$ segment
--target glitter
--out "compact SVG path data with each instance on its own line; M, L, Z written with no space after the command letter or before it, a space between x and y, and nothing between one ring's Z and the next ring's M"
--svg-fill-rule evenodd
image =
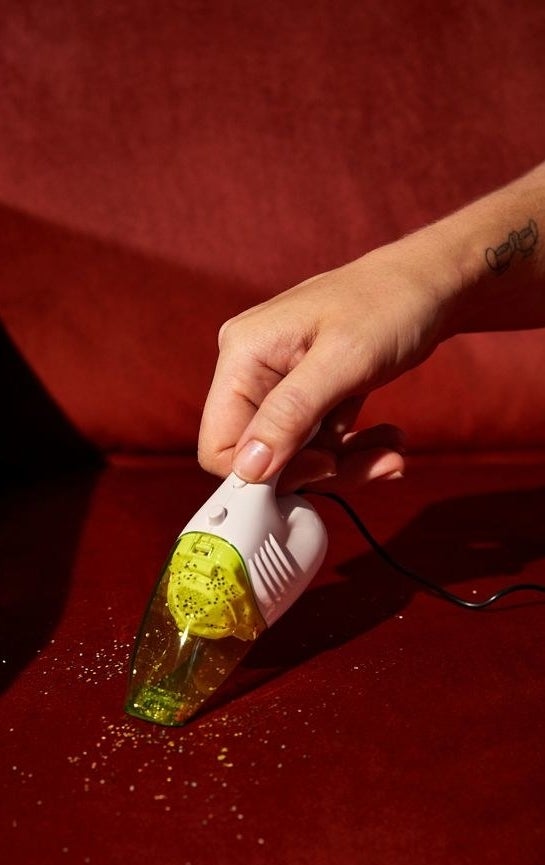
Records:
M261 837L260 836L257 840L257 843L261 845L265 844L265 840Z

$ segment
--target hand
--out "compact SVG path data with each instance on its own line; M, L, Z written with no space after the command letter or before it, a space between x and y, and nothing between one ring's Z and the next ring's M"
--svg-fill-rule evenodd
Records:
M331 272L321 274L224 323L219 336L220 355L203 414L199 442L199 459L204 468L223 477L232 470L249 482L264 481L288 465L282 477L283 491L328 478L327 487L360 483L378 477L397 477L403 470L400 431L386 425L354 433L351 428L368 393L426 358L445 334L443 328L448 301L458 289L458 273L446 262L442 239L432 226ZM320 430L301 451L319 422Z

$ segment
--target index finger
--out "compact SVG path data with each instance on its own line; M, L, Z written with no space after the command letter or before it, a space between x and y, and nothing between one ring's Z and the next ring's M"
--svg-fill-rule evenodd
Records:
M220 476L226 476L231 470L234 449L242 434L253 418L266 395L271 391L282 378L281 374L265 365L250 353L220 352L212 382L205 404L199 432L198 455L199 461L204 469Z

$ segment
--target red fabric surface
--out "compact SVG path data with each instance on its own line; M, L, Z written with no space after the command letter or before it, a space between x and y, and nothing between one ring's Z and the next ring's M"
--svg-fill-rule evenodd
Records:
M330 533L330 550L318 578L291 611L256 644L219 704L182 729L164 729L128 718L122 711L127 664L132 638L163 558L177 532L214 486L191 462L150 461L110 467L97 475L66 476L4 492L1 546L4 605L18 639L2 650L2 673L10 685L2 696L1 847L10 863L192 863L324 865L341 862L411 865L415 862L539 864L545 856L542 804L545 791L543 605L539 596L522 595L485 614L458 609L424 593L377 561L333 502L316 502ZM545 462L529 455L519 460L421 459L413 463L405 481L376 484L352 499L375 533L399 559L469 598L480 598L511 581L545 581Z
M239 2L101 2L75 5L64 0L46 8L37 0L0 0L0 72L4 96L0 142L0 313L9 336L63 412L89 440L106 449L186 450L194 447L200 411L214 363L217 327L226 317L314 273L335 266L432 219L510 179L543 159L545 140L542 82L545 9L539 0L522 0L515 9L505 0L474 3L389 0L382 2L292 4L281 0L259 5ZM462 339L444 347L424 368L372 398L363 422L392 420L406 427L413 448L543 446L543 333L513 337Z
M3 378L0 456L1 724L1 851L13 865L73 863L187 865L276 863L286 865L542 864L544 860L543 603L526 595L483 615L453 608L411 586L380 563L331 503L317 502L331 535L328 557L315 582L289 614L262 638L212 707L182 730L164 730L124 716L123 699L130 646L158 570L177 532L215 486L193 460L128 460L97 469L102 451L191 451L195 448L200 412L215 361L217 328L226 317L313 273L340 264L489 190L544 159L543 80L545 9L539 0L435 3L431 0L302 4L140 0L85 3L0 0L0 76L3 96L0 165L0 349ZM544 332L455 338L419 368L370 398L362 422L389 420L407 428L411 449L480 449L481 457L418 459L402 483L371 486L353 499L373 530L401 560L471 597L481 597L510 581L545 580L545 470L543 417ZM523 456L495 457L493 449L525 449Z
M431 0L336 3L320 0L310 6L275 0L263 6L232 0L151 3L147 0L97 2L91 6L60 0L46 12L39 0L2 0L4 88L2 179L4 202L56 222L220 276L234 274L245 285L271 290L360 253L362 249L413 228L542 160L544 136L542 72L545 12L539 0L519 1L515 15L508 0L483 0L479 4L449 0L438 5Z

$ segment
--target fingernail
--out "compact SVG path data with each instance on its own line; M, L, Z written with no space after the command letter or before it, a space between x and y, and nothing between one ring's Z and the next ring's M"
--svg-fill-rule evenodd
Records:
M250 440L235 457L233 464L233 470L237 476L250 483L258 482L270 464L273 456L272 450L268 446L261 442L256 440Z
M403 474L401 471L397 470L382 476L381 479L384 480L394 480L398 479L403 478Z

